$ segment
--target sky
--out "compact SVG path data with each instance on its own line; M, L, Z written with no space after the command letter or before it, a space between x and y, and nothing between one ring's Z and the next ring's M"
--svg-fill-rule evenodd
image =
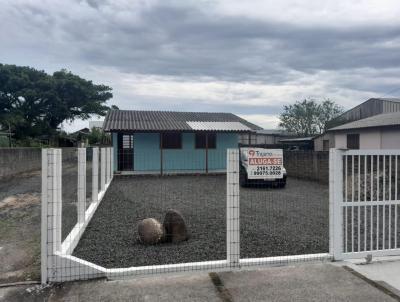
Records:
M111 86L114 97L107 103L116 105L121 109L232 112L267 129L276 128L279 123L278 116L284 106L306 98L321 100L329 98L348 109L372 97L395 97L400 95L400 2L396 0L354 0L350 1L290 0L273 1L185 0L178 1L158 0L2 0L0 14L0 63L30 66L50 73L63 68L94 82ZM63 124L64 130L71 131L88 126L88 120Z

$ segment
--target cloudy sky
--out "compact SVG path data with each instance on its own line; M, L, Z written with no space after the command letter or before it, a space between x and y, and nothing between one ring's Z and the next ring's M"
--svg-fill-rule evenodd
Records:
M109 102L125 109L200 111L225 111L235 113L266 128L275 128L278 123L277 117L283 106L305 98L323 99L328 97L348 109L370 97L387 96L400 96L400 4L398 0L355 0L341 1L299 0L275 1L183 0L179 1L155 0L2 0L0 12L0 63L26 65L50 72L65 68L83 77L113 87L114 98ZM64 126L70 130L88 125L86 121Z

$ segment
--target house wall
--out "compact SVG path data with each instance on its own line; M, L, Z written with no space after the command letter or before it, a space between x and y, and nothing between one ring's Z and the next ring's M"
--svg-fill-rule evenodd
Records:
M381 134L381 145L382 149L400 149L400 129L395 129L397 130L392 130L382 131Z
M336 134L335 135L335 148L342 148L346 149L347 147L347 133L338 133Z
M384 129L380 130L372 129L362 129L358 130L354 130L346 132L341 132L335 133L335 148L347 148L347 134L353 134L357 133L360 134L360 149L400 149L400 129Z
M360 136L360 149L381 149L381 133L378 129L373 131L361 131L359 132Z
M205 149L195 149L195 133L182 133L182 149L163 149L163 171L177 172L204 171L206 166L206 153ZM161 164L160 133L134 133L134 171L153 172L159 172ZM208 167L209 171L226 170L226 148L236 148L238 145L238 134L234 133L217 133L216 142L216 149L208 149ZM114 150L117 150L117 145L114 143Z

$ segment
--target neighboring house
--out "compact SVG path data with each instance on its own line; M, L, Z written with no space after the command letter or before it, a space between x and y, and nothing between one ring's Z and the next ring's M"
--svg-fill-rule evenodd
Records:
M245 134L239 134L239 143L245 145L256 145L273 146L279 145L281 139L290 138L296 136L296 135L283 130L275 129L266 129L262 130L257 130L253 133Z
M400 98L371 98L357 106L345 112L336 118L331 122L333 127L350 122L362 119L376 115L386 113L396 112L400 112Z
M105 122L101 121L89 121L89 129L92 130L94 128L102 130L103 126L103 123Z
M400 98L372 98L345 112L338 117L328 123L330 127L328 131L322 134L314 137L314 151L329 151L329 149L337 147L334 133L329 130L334 129L333 127L337 127L341 125L371 117L385 113L400 112Z
M70 137L74 140L77 147L84 147L88 146L88 141L87 137L90 133L90 129L88 128L83 128L79 130L70 134Z
M391 113L380 114L356 121L352 122L329 129L328 133L334 137L335 146L336 148L357 149L400 149L400 112L395 112Z
M231 113L182 112L162 111L142 111L110 110L105 118L103 129L107 132L111 132L112 136L114 155L114 166L116 171L140 173L146 173L211 172L222 171L226 169L226 148L237 148L239 134L250 133L261 128Z
M325 132L325 133L318 135L313 138L314 144L314 151L329 151L330 148L334 148L335 147L334 134L331 132Z

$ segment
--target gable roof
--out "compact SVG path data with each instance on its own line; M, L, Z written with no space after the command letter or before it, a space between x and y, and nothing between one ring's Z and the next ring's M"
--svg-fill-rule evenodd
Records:
M263 129L231 113L190 112L164 111L148 111L126 110L110 110L106 115L103 127L104 131L112 132L113 131L186 131L190 132L197 131L218 131L247 132Z
M374 127L395 126L400 126L400 112L393 112L391 113L386 113L373 116L352 122L348 123L332 128L328 129L328 131L347 130L351 129L370 128Z

